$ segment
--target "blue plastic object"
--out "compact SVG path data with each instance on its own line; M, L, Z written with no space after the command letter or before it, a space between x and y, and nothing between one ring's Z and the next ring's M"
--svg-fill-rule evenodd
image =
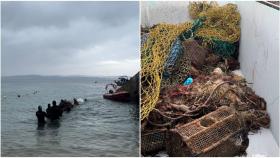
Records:
M184 86L192 84L193 80L192 77L188 77L184 82L183 84Z

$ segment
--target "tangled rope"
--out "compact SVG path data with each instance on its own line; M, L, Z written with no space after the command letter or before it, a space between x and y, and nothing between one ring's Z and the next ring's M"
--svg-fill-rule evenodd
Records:
M239 25L240 17L236 5L230 4L223 6L219 6L214 3L196 2L194 3L190 3L190 13L193 18L197 18L193 23L189 22L175 25L173 24L160 24L154 27L149 30L149 35L144 36L141 45L141 120L145 119L154 108L158 100L162 85L167 85L172 82L167 80L162 83L162 77L170 75L172 70L176 65L181 67L183 72L188 72L190 66L184 65L177 65L182 63L189 64L189 62L180 62L181 49L180 42L191 37L202 41L203 46L210 48L214 52L224 57L230 56L237 50L233 42L238 42L240 35L240 29ZM181 82L182 78L181 76L179 77L173 77L177 80L175 83ZM188 61L187 57L184 58Z

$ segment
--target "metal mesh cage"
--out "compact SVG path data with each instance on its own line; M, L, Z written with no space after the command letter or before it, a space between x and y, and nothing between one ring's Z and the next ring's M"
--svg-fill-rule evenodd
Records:
M175 128L171 130L168 134L167 151L170 156L234 156L240 153L244 153L247 147L248 139L241 120L239 116L235 111L235 110L229 107L224 106L217 109L217 110L189 123Z
M165 149L166 141L166 129L158 129L160 130L155 130L147 132L141 134L141 154L144 155L155 153L161 150L163 150Z

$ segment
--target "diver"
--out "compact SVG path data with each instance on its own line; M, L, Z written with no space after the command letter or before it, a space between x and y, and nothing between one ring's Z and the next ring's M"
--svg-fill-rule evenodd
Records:
M70 112L73 107L73 104L70 102L66 100L61 99L59 106L61 111L63 112L64 111Z
M69 107L68 111L70 111L74 106L74 104L73 104L69 101L67 101L68 109Z
M65 101L62 99L61 99L59 104L58 107L62 110L66 109L65 108Z
M52 109L51 104L48 104L48 108L46 109L47 117L50 118L52 117Z
M75 97L73 100L74 101L74 105L79 105L79 103Z
M52 114L50 118L52 120L56 120L60 118L61 115L62 117L62 113L60 109L56 104L56 103L55 99L54 101L52 101L53 106L51 108L51 112Z
M56 114L57 112L58 117L61 117L63 113L63 109L59 106L57 105L55 99L53 102L53 107L55 105L54 111L55 111Z
M45 117L47 117L47 116L46 112L42 111L42 107L40 106L38 106L38 112L37 110L36 115L38 120L38 124L45 124Z

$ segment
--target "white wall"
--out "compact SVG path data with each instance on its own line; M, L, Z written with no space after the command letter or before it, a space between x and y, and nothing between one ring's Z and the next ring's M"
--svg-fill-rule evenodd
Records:
M241 64L241 70L245 76L248 82L253 82L252 87L258 95L262 96L267 102L267 109L271 118L271 125L270 129L279 146L279 11L258 2L250 1L246 1L244 2L233 2L238 5L241 16L241 30L240 51L239 60ZM185 1L176 2L150 1L141 1L141 24L144 26L151 26L160 22L173 23L181 23L190 20L187 7L189 2ZM227 2L218 2L221 4L225 4Z
M163 23L163 22L168 23L174 24L181 23L186 21L191 20L191 18L188 13L188 7L189 1L141 1L140 6L141 4L141 25L144 26L153 26L154 24ZM218 3L222 5L233 1L223 2L225 1L221 1Z
M141 25L144 26L152 26L155 24L166 22L167 23L176 23L185 22L186 20L190 20L190 16L189 16L187 7L189 3L188 1L141 1Z
M277 141L279 146L279 14L280 12L277 10L260 3L251 1L253 2L235 2L238 6L241 16L241 28L240 51L239 60L241 64L241 70L245 76L248 82L252 82L253 83L252 87L258 95L264 97L267 103L267 109L270 115L271 119L271 128L273 135Z

